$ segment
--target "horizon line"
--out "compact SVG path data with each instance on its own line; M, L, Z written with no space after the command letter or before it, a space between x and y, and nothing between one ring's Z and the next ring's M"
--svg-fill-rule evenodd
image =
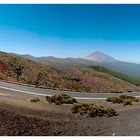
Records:
M37 58L41 58L45 57L48 58L46 57L51 57L59 59L84 59L89 61L93 61L91 60L86 59L87 56L97 52L100 53L105 54L103 55L107 55L120 62L132 63L135 64L140 65L140 62L134 62L122 60L117 59L110 55L102 52L100 51L95 51L91 53L84 57L69 57L71 56L65 57L59 57L51 55L41 56L36 56L32 54L23 54L19 53L9 52L1 51L0 49L0 52L6 53L13 54L21 56L26 56L24 55L28 56L26 55Z

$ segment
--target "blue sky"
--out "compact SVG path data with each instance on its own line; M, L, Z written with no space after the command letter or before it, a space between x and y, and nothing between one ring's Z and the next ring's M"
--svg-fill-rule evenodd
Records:
M84 57L89 54L96 51L100 51L108 54L120 60L133 62L140 63L140 5L64 5L58 4L60 5L0 5L0 50L3 51L16 53L23 54L30 54L36 56L45 56L68 57Z

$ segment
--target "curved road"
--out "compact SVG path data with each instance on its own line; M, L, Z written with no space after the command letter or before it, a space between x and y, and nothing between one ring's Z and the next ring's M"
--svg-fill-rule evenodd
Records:
M11 92L9 91L14 91L20 93L31 94L45 96L50 96L61 93L65 93L77 99L105 99L110 96L119 96L123 94L121 93L92 93L78 92L62 91L54 90L46 89L31 87L18 85L4 82L0 81L0 91L0 95L4 95L1 91L1 90L5 89L9 94ZM127 93L127 95L133 96L140 97L140 93L132 92L134 93Z

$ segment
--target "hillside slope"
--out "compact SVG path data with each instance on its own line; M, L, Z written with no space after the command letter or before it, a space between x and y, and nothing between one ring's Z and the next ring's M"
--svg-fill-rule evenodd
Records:
M127 75L130 76L138 78L140 78L140 64L136 64L127 62L117 61L118 62L110 63L99 63L100 66L103 66L108 68L114 71L122 73Z
M80 84L72 82L69 80L67 80L67 83L66 83L61 75L55 70L49 66L46 66L35 62L21 57L17 56L13 54L3 53L5 52L0 52L0 63L6 67L1 66L0 77L0 79L5 80L16 83L21 83L25 84L34 85L37 87L41 87L54 89L65 90L75 90L75 86L77 86L79 90L81 90L82 91L86 89L80 85Z
M124 92L139 91L139 87L135 86L131 84L126 81L124 81L118 78L102 72L99 72L90 68L86 67L76 66L74 66L68 69L61 69L61 71L64 71L64 75L68 78L71 77L75 77L72 79L79 81L80 84L88 89L89 89L90 92L97 92L95 93L102 92L106 92L104 93L110 92L115 93L120 92Z
M96 52L94 53L93 53L84 58L58 58L50 56L51 57L36 57L29 55L21 55L22 57L27 58L34 61L44 64L49 65L55 67L63 67L67 65L67 66L72 65L83 65L87 66L92 65L97 65L105 67L113 71L121 73L129 76L139 78L140 80L140 64L131 63L127 62L120 61L108 55L101 52Z
M92 68L97 71L112 75L113 76L128 82L134 85L139 86L140 86L140 78L133 77L126 75L124 75L124 74L113 71L105 67L100 66L96 65L98 66L90 66L90 68Z
M5 80L11 82L21 83L30 85L34 85L37 87L41 87L54 89L63 90L77 91L92 92L122 92L133 91L137 91L140 89L139 88L120 79L114 77L108 74L102 73L103 72L98 72L90 68L86 67L79 65L81 66L72 65L69 67L66 66L62 68L63 67L52 68L52 67L48 65L44 65L25 58L23 58L13 54L3 53L5 52L0 52L0 78L1 80Z

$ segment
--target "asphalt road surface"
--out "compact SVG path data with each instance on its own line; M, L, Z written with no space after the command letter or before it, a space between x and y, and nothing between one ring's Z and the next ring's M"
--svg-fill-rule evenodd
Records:
M77 92L62 91L56 90L45 89L32 87L18 85L4 82L0 81L0 90L0 94L4 94L2 93L1 92L2 88L3 89L7 90L8 93L10 93L10 91L14 91L20 93L18 94L22 93L31 94L45 96L51 96L56 94L65 93L77 99L105 99L110 96L119 96L123 94L124 93L93 93ZM133 96L140 97L140 93L136 93L132 92L134 93L127 93L127 95L131 95Z

